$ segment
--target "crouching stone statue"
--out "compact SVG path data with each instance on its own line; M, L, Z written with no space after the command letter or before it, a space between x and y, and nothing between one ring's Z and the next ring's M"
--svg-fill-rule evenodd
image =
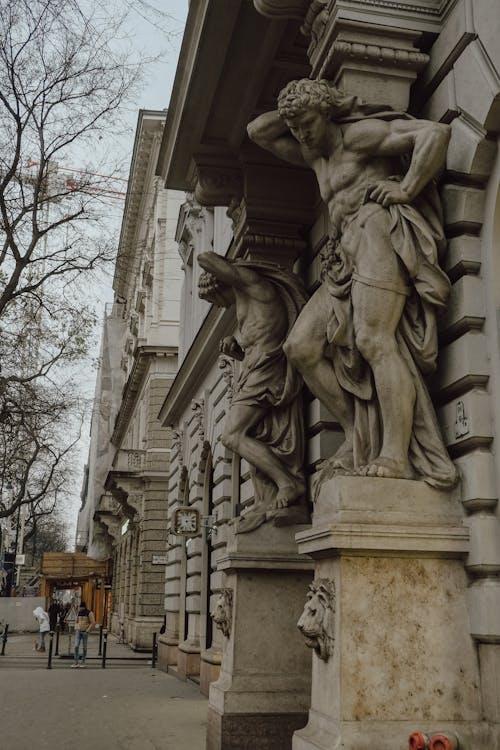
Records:
M230 337L221 341L221 352L243 362L222 433L223 444L245 458L251 466L255 495L255 505L237 520L237 532L249 532L271 519L277 526L308 522L308 517L303 470L304 436L301 377L283 353L283 344L307 299L305 292L298 278L273 264L257 263L242 260L230 261L213 252L198 255L198 262L205 271L199 282L199 296L220 306L228 307L235 303L238 328L237 338Z

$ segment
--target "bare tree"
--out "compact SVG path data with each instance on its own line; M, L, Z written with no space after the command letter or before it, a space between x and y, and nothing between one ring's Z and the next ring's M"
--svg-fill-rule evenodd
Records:
M140 71L121 28L124 18L114 7L85 0L0 0L0 518L14 514L22 504L36 510L43 498L56 497L65 475L65 466L79 433L75 414L81 413L81 400L75 395L76 379L67 373L86 353L94 322L92 307L85 298L85 286L115 256L116 240L109 227L110 198L124 193L124 182L118 182L109 156L110 146L119 131L120 111L139 79ZM75 161L81 168L71 173Z

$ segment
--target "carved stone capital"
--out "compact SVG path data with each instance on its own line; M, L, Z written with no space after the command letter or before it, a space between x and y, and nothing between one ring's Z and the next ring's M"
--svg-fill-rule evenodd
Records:
M194 194L197 201L203 206L228 206L235 200L241 198L243 191L243 182L241 173L239 169L235 167L229 167L197 164L197 181Z

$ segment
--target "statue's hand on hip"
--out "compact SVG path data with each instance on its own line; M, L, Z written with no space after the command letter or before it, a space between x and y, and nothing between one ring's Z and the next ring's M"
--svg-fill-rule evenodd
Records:
M244 352L243 350L234 336L230 336L222 339L220 343L220 349L221 353L233 358L241 361L244 357Z
M387 207L393 204L402 203L411 203L411 197L407 191L402 188L400 183L395 180L387 179L389 180L382 180L370 186L367 190L367 195L368 199Z

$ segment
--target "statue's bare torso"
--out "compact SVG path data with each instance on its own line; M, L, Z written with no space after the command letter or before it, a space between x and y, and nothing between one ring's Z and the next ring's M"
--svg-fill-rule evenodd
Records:
M316 175L321 196L328 209L332 233L335 236L341 233L346 220L357 212L366 199L368 188L381 179L386 179L398 173L399 167L397 160L382 157L374 159L369 159L366 154L354 151L344 145L344 132L338 127L339 144L328 157L318 156L305 147L302 152L305 160L312 168ZM346 134L347 139L349 135L349 129Z
M245 361L247 365L261 354L274 349L282 343L287 331L287 319L286 312L283 307L276 299L276 295L271 284L261 278L243 289L235 289L237 319L239 332L238 339L240 345L245 352Z

